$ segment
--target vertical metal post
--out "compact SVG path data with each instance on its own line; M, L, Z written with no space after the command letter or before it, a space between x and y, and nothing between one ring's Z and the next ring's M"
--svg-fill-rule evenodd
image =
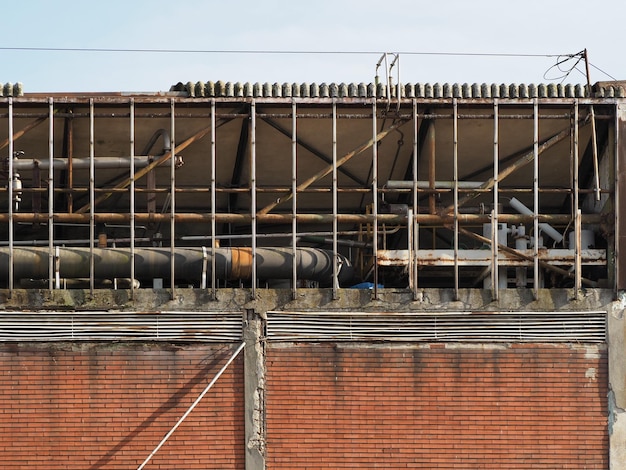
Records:
M414 266L416 262L414 250L413 229L413 209L409 208L407 211L407 237L408 259L409 288L413 293L415 290Z
M297 106L295 100L292 100L292 139L291 143L292 171L292 186L291 190L293 195L292 200L292 298L294 301L297 297L297 113Z
M216 106L215 99L211 99L211 159L210 163L211 167L211 297L214 301L217 299L216 266L216 245L217 241L216 236L216 160Z
M256 261L257 235L257 223L256 214L257 210L256 177L256 101L252 99L250 111L251 112L250 123L251 127L250 134L250 166L251 164L250 173L251 207L250 209L251 217L251 233L252 237L251 241L252 255L252 285L251 290L253 299L256 298L257 268Z
M131 300L135 298L135 285L134 281L135 277L135 165L135 106L134 100L132 97L130 100L130 182L130 192L129 196L130 200L130 261Z
M581 243L581 210L577 208L575 215L575 298L579 301L581 292L582 282L582 265L581 252L582 248Z
M94 116L94 99L90 97L89 104L90 108L89 115L89 133L90 137L89 150L89 178L90 220L89 224L90 254L90 294L93 295L94 287L94 280L95 270L94 261L95 219L95 170L94 159L95 155Z
M74 187L73 182L74 181L73 174L73 166L74 140L74 134L73 117L70 117L67 121L68 130L67 147L67 186L69 190L67 197L67 210L68 214L73 212L73 191ZM71 108L69 111L70 115L72 114Z
M491 233L492 237L492 271L491 275L492 281L492 296L493 300L498 300L499 296L499 273L498 252L499 236L498 223L499 183L498 179L499 169L499 106L498 99L494 99L494 116L493 155L493 178L494 182L493 187L493 205L491 221L492 227Z
M414 256L417 257L419 246L419 228L416 221L417 220L416 216L419 212L418 203L418 171L419 149L418 105L416 99L413 99L412 103L413 113L413 159L412 163L413 183L413 217L406 222L412 225L413 241L413 248ZM415 259L413 265L413 301L418 299L417 291L418 283L418 266L417 259Z
M458 209L458 136L458 103L456 97L453 100L453 169L454 191L453 195L454 201L454 285L454 299L459 301L459 232Z
M13 161L14 155L13 124L13 98L9 96L8 101L8 151L9 173L8 179L9 181L8 187L9 209L9 226L8 224L9 237L9 297L12 297L14 285L14 267L13 263L14 257L14 239L13 208L14 204L13 200L14 196L13 191Z
M337 109L336 100L333 98L332 109L332 191L333 219L332 234L333 264L333 282L332 297L335 301L338 297L338 267L337 263L338 259L338 240L337 236L338 228L337 218L338 210L338 188L337 153Z
M436 178L436 144L435 123L434 119L429 121L425 141L426 150L428 158L429 172L429 188L431 191L429 195L429 210L430 214L437 214L436 205L436 195L434 191Z
M372 131L373 135L372 156L372 197L373 233L372 248L373 246L373 276L374 280L373 295L373 299L378 299L378 266L377 262L378 256L378 185L378 143L376 138L377 134L377 107L376 98L374 98L372 105Z
M578 100L574 101L574 116L573 169L573 205L572 212L574 217L575 239L575 296L578 300L582 286L581 261L580 231L581 229L579 203L579 128L578 123L579 113Z
M538 291L540 282L539 259L539 212L540 208L539 203L539 188L538 184L539 170L539 166L538 162L539 156L538 148L539 142L539 118L538 99L534 97L533 104L533 208L533 232L535 237L535 241L533 249L533 267L534 271L533 290L533 295L536 300L538 297Z
M54 287L54 219L54 170L53 166L54 148L54 107L53 98L49 97L49 126L48 147L49 159L48 182L48 231L49 259L48 268L49 278L49 290L52 291Z
M171 154L170 163L170 242L170 275L171 281L170 285L171 289L171 295L172 301L175 297L175 215L176 200L175 195L176 188L175 181L176 159L175 116L175 103L173 97L170 102L170 112L171 116L170 123Z

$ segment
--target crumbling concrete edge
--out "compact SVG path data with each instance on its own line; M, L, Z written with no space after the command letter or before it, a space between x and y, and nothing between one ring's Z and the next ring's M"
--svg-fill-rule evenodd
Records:
M243 335L246 346L244 352L244 357L245 443L245 470L265 470L266 448L265 401L266 377L265 348L265 320L253 309L244 309Z
M626 308L626 293L621 292L609 312L607 321L608 364L608 418L607 427L609 438L609 470L620 470L626 468L626 341L626 322L624 316Z

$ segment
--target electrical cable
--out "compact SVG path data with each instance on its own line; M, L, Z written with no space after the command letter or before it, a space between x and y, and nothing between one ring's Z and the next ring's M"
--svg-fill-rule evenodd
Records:
M0 51L71 52L103 52L126 53L168 53L179 54L183 53L196 54L293 54L297 55L301 54L322 55L363 55L380 54L380 51L332 51L314 50L310 51L302 50L239 50L217 49L213 50L177 49L148 49L130 48L126 49L122 48L77 48L73 47L69 48L53 47L22 47L0 46ZM500 57L563 57L565 54L540 54L518 53L483 53L461 52L437 52L415 51L401 51L394 54L410 55L439 56Z

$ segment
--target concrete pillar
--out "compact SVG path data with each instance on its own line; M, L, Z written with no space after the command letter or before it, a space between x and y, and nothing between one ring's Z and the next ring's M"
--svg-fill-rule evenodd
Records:
M621 293L619 301L613 303L613 307L609 310L608 321L608 368L609 373L608 412L609 454L610 470L620 470L626 468L626 354L626 322L624 317L626 306L626 293Z
M244 327L243 336L246 346L244 350L244 358L245 444L245 470L265 470L266 440L265 415L265 387L266 377L264 333L265 329L265 320L252 309L247 309L244 313Z

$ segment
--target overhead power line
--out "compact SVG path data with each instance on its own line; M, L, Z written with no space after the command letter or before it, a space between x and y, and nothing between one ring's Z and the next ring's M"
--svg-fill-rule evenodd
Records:
M0 51L65 52L94 52L117 53L147 53L170 54L248 54L269 55L273 54L296 55L364 55L380 54L385 51L360 51L356 50L352 51L296 50L240 50L216 49L212 50L190 49L157 49L115 48L72 48L50 47L4 47L0 46ZM415 51L394 51L395 53L405 55L440 56L496 57L536 57L547 58L568 56L570 54L540 54L518 53L501 53L451 52Z

